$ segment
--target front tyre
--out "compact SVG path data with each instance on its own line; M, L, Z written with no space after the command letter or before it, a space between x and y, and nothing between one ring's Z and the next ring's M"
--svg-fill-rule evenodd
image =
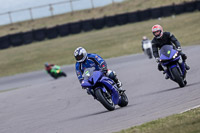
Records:
M177 68L178 67L173 67L172 69L172 73L174 77L176 82L178 83L180 87L184 87L185 85L185 83L180 73Z
M101 102L101 103L104 107L110 111L114 110L115 108L115 106L112 100L112 97L111 96L107 96L109 95L105 93L100 89L102 88L98 88L95 90L95 94L99 102Z

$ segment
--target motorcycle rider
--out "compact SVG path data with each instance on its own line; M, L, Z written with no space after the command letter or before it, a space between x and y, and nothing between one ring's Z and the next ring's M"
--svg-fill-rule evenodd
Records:
M144 42L150 40L145 36L143 36L141 44L142 44L142 49L144 52L144 45L143 47Z
M84 69L88 68L95 67L95 70L102 70L104 74L114 81L119 89L119 91L123 91L121 87L122 85L122 84L117 77L116 73L114 71L107 69L107 65L104 59L98 55L93 53L87 53L87 51L82 47L78 47L74 52L74 56L76 60L76 62L75 67L77 76L80 83L82 83L83 79L82 74L83 76ZM88 91L87 89L88 94L91 94ZM88 88L84 88L82 89L86 89Z
M56 79L59 78L54 74L52 73L52 69L56 69L57 65L53 64L49 64L48 62L44 64L46 72L50 75ZM62 76L67 77L67 75L63 72L62 71Z
M162 26L161 26L157 24L152 27L152 32L154 36L153 41L152 39L152 44L153 54L155 58L157 63L158 63L158 70L160 71L164 71L163 67L162 66L159 61L159 57L158 48L159 50L162 46L167 45L171 45L175 46L175 47L181 56L183 61L185 64L186 70L189 70L190 68L185 62L187 58L187 57L182 51L181 46L179 42L172 33L168 32L163 32L163 30ZM169 78L167 74L165 78L167 79Z
M54 66L56 65L54 64L50 64L47 62L43 65L45 66L45 70L48 71L46 72L50 74L51 70L53 67Z

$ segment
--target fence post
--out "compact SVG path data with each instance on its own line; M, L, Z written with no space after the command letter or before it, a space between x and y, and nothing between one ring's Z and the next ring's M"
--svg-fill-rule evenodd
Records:
M32 22L34 19L33 18L32 9L30 7L29 10L30 15Z
M116 1L112 0L112 4L114 4L114 2Z
M73 14L73 7L72 0L70 0L70 3L71 11Z
M10 24L14 23L12 21L12 19L11 12L8 12L9 17L10 21Z
M51 3L50 5L49 3L49 8L52 18L54 16L53 11L54 10Z
M91 0L92 9L94 9L94 5L93 0Z

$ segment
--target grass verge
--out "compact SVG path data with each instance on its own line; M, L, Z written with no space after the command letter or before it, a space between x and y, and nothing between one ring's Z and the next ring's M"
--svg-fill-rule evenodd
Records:
M165 118L160 119L146 123L139 126L132 127L128 129L117 132L115 133L200 133L200 108L197 108L180 114L176 114Z
M85 47L88 52L100 54L103 58L107 58L125 55L142 52L141 47L141 40L143 35L145 35L151 39L153 36L151 32L151 27L155 24L161 24L165 31L169 31L175 34L182 46L192 45L196 44L200 44L200 40L199 36L200 32L200 28L198 28L200 24L200 12L195 12L191 13L184 14L174 17L169 17L158 19L146 21L110 28L105 28L101 30L98 30L85 33L77 34L51 40L48 40L18 47L14 47L4 50L0 50L0 71L0 77L21 73L44 69L43 63L47 62L62 65L71 64L75 63L73 53L75 49L80 46Z

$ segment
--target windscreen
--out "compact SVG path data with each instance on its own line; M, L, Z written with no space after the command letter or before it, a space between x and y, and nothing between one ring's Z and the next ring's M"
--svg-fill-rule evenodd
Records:
M160 50L160 56L162 54L166 56L166 57L170 57L171 51L172 48L173 50L173 46L169 45L164 45Z
M93 73L95 69L94 67L90 68L87 68L85 69L83 74L84 80L86 80L93 75Z

